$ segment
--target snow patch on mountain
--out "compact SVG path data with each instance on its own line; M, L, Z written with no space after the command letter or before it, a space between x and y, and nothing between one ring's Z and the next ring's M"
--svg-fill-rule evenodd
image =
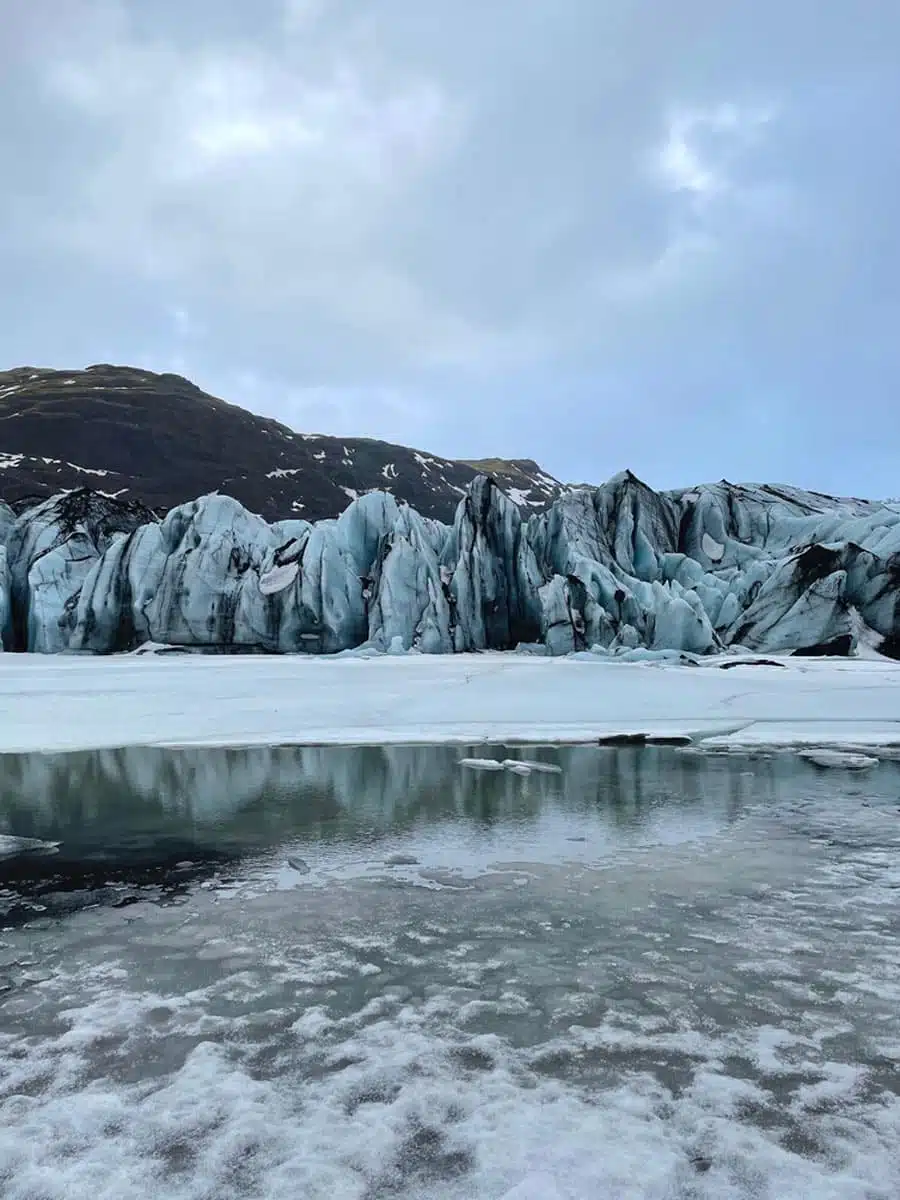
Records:
M67 462L64 464L81 474L91 475L99 477L104 477L108 475L109 471L102 469L87 468L71 462ZM55 461L45 459L45 462Z
M543 498L533 499L531 497L530 489L526 489L511 487L505 489L511 500L519 507L542 507L545 502Z

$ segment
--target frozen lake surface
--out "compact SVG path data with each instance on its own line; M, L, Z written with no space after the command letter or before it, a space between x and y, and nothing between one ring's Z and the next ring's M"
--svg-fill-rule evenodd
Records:
M228 1200L231 1196L347 1200L557 1200L745 1198L751 1200L896 1200L900 1175L900 764L819 765L791 752L724 755L665 747L508 748L481 746L113 750L0 756L0 833L59 844L54 853L11 854L0 862L0 1185L3 1200ZM561 772L461 765L460 759L534 760Z
M366 657L355 653L331 656L201 656L172 653L98 656L0 654L0 752L92 749L141 745L198 746L501 743L510 741L576 743L627 732L690 736L711 746L739 748L784 745L857 748L900 745L900 661L780 657L762 660L731 655L679 662L625 663L588 653L553 659L510 653Z

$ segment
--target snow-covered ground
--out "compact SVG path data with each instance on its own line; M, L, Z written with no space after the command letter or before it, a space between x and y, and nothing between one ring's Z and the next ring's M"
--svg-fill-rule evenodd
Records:
M0 752L52 751L136 745L354 744L540 741L579 742L619 733L686 734L710 748L782 745L852 748L900 747L900 662L782 658L777 665L735 665L735 658L703 658L698 666L616 662L589 655L553 659L510 654L440 656L220 657L151 654L105 658L16 655L0 655Z

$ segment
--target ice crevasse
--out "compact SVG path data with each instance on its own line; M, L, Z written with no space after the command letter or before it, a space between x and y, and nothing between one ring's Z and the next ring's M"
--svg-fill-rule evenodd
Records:
M900 644L900 505L823 496L786 487L717 483L680 491L656 492L626 471L597 488L577 488L559 498L547 511L523 520L518 508L487 475L473 480L449 526L427 519L386 492L365 493L334 520L267 523L227 496L213 494L181 505L159 520L136 502L122 502L86 489L58 495L17 514L0 502L0 629L5 650L121 652L145 643L282 653L329 653L361 647L444 653L527 646L544 653L657 651L716 652L733 645L761 652L852 652L859 641L892 655Z

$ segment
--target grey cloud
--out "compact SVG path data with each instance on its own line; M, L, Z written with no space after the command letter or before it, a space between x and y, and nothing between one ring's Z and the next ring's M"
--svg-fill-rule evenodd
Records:
M0 198L0 244L17 281L0 302L0 347L8 363L131 360L183 370L222 394L292 421L410 441L447 453L533 455L563 477L598 479L626 464L659 486L714 476L783 478L844 491L898 492L891 455L871 437L889 419L897 386L898 165L892 152L899 101L900 10L893 1L691 0L664 6L654 0L497 0L482 4L437 0L288 0L287 4L192 3L55 3L13 10L0 89L0 136L11 163Z

